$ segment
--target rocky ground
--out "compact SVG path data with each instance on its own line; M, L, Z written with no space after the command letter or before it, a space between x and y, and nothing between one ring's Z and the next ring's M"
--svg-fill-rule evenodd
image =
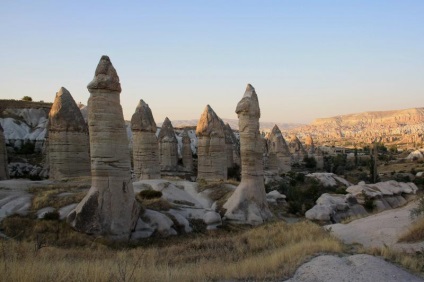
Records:
M300 266L294 276L288 281L292 282L301 281L424 281L423 279L410 273L399 267L380 258L368 255L337 256L321 255ZM394 249L408 252L422 250L424 246L424 242L412 244L398 243L397 239L412 223L409 213L417 202L412 202L403 207L386 211L353 221L347 224L332 224L324 227L347 244L359 243L365 247L377 247L388 246ZM185 217L189 214L195 218L203 218L209 209L214 210L213 203L207 195L207 191L199 193L194 184L190 185L183 181L178 181L172 184L165 184L173 181L155 180L135 183L134 188L136 193L146 188L147 185L156 190L161 191L166 199L173 203L180 203L180 208L175 215ZM0 182L0 221L6 216L17 213L25 215L30 211L32 194L27 191L29 187L44 186L52 183L50 181L9 180ZM180 198L190 199L190 206Z

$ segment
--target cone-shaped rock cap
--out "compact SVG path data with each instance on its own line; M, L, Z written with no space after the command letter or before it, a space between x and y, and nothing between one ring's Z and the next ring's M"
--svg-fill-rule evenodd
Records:
M98 65L96 69L94 78L87 86L88 90L96 90L98 89L103 90L107 90L121 92L121 87L117 73L110 60L108 56L102 56Z
M258 99L257 95L255 91L255 90L251 84L247 84L246 90L242 99L238 103L236 108L236 112L237 114L246 113L251 116L256 116L254 117L260 118L260 111Z
M282 134L278 126L276 125L274 125L273 130L272 128L271 134L275 136L282 135Z
M228 144L232 144L234 143L234 139L235 137L233 132L229 124L224 124L222 120L221 120L223 124L224 131L225 137L225 142Z
M161 129L158 136L158 140L161 141L173 142L177 142L177 139L175 135L174 129L170 120L166 117L161 127Z
M157 126L153 117L152 112L149 106L141 99L139 102L138 106L136 108L135 112L132 116L131 121L131 129L134 131L144 131L156 133Z
M56 94L55 100L49 113L49 130L58 131L66 131L87 132L87 126L83 117L80 110L68 90L63 87L62 86Z
M224 129L223 127L224 125L222 121L210 106L211 105L207 105L204 110L198 122L196 129L196 135L201 136L209 136L213 134L222 137L224 137Z

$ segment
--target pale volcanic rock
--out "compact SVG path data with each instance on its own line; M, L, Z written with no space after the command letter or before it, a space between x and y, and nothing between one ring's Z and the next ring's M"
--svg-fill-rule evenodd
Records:
M48 132L48 137L47 156L49 171L49 178L57 180L68 178L84 176L90 176L89 138L87 126L79 109L73 98L67 89L62 86L56 94L55 100L49 113Z
M221 121L224 130L225 144L226 150L227 168L232 168L234 165L234 146L232 137L233 133L231 129L226 126L222 120Z
M259 131L259 127L260 109L257 95L254 88L248 83L244 96L238 104L236 110L239 120L241 155L241 168L242 170L241 181L236 190L223 206L226 210L225 217L230 220L240 223L255 224L259 224L272 217L272 214L269 209L267 202L264 184L264 175L262 158L263 156L263 139Z
M0 124L0 180L5 180L9 179L8 164L7 152L5 143L5 139L2 126Z
M287 144L280 130L276 124L268 136L267 140L268 154L268 162L269 170L278 172L279 173L287 172L291 170L291 157L289 149Z
M184 130L181 136L182 138L182 159L184 170L188 172L192 172L193 168L193 161L191 145L191 139L189 136L187 129L184 129Z
M227 158L225 138L224 127L223 123L221 120L209 105L207 105L199 120L196 129L196 134L198 137L198 179L203 179L207 181L212 181L227 180Z
M133 136L133 154L134 172L136 179L140 180L147 179L157 179L161 177L160 173L159 150L158 141L156 135L157 127L150 108L143 100L140 100L135 112L132 117L131 122L131 128Z
M305 147L304 147L310 157L314 155L315 153L315 147L313 139L311 135L307 135L305 139Z
M166 117L163 123L160 131L158 136L159 148L161 170L166 171L176 171L178 166L178 141L175 135L174 129L170 120Z
M92 179L92 185L87 195L68 216L67 221L77 230L90 234L105 235L115 239L128 239L135 226L139 213L139 207L135 200L133 187L131 179L131 169L130 156L122 109L120 105L120 93L121 89L118 76L108 56L102 56L95 73L93 81L89 83L88 88L90 95L88 102L88 122L90 137L91 169Z

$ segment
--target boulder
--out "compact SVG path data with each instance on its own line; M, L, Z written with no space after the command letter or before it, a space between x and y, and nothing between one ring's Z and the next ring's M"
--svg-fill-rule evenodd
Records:
M105 235L113 239L128 239L137 221L139 214L139 207L135 200L131 177L131 169L130 156L122 109L120 103L120 96L121 88L118 75L108 56L103 56L98 64L94 79L87 85L90 95L88 102L88 121L90 140L92 186L86 196L67 217L68 222L77 230L90 234Z

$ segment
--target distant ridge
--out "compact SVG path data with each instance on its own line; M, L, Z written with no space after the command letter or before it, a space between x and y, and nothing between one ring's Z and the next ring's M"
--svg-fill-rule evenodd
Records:
M275 124L281 129L279 130L288 130L296 128L302 126L304 126L304 124L296 123L292 123L270 122L260 122L260 128L261 130L266 132L271 131ZM196 119L192 119L190 120L171 120L172 123L175 128L188 127L192 127L197 125L198 120ZM238 119L229 119L223 118L224 123L228 123L233 130L238 130ZM162 122L158 123L157 124L159 128L162 124Z

